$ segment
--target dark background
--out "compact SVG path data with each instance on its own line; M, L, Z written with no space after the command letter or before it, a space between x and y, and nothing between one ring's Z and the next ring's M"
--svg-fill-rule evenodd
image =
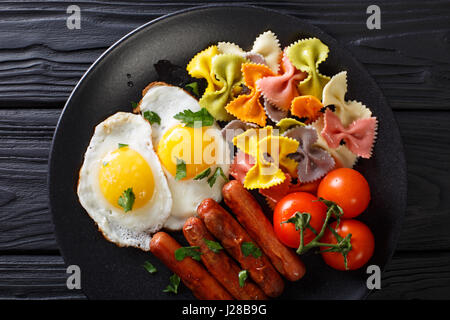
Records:
M52 137L60 112L72 89L86 70L104 50L128 32L148 21L168 13L209 2L141 1L1 1L0 9L0 298L77 299L85 298L81 291L67 289L65 267L56 245L48 204L47 184L47 161ZM381 88L394 112L402 134L408 167L408 205L403 228L396 252L382 277L381 289L371 293L368 299L450 299L450 1L372 1L358 2L346 0L333 2L318 1L298 2L243 2L273 9L293 15L319 27L335 38L365 66ZM381 9L381 30L368 30L366 26L366 7L376 3ZM81 30L70 30L66 27L67 7L76 3L81 9Z

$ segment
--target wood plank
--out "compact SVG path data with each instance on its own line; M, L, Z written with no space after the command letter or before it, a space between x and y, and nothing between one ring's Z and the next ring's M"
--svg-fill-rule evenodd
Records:
M60 111L55 109L32 109L10 110L0 109L0 195L0 251L21 250L56 250L57 246L53 235L53 229L47 203L47 189L46 184L47 158L52 136ZM450 200L447 196L450 192L450 178L448 168L450 161L450 112L408 112L395 112L402 133L408 165L409 190L406 217L398 248L403 251L432 250L450 250L450 235L447 230L450 223Z
M375 290L369 295L369 299L450 299L450 252L431 253L404 253L396 254L382 275L381 290ZM66 268L63 260L60 256L46 255L0 255L0 299L85 299L83 291L67 289L66 284L67 277Z
M45 255L7 255L5 256L0 256L0 299L85 299L85 295L79 290L69 290L66 285L67 278L66 267L61 256Z
M446 300L450 298L450 252L434 252L426 253L422 252L404 253L395 255L385 271L382 275L381 284L381 290L376 290L372 291L368 298L371 300L410 299Z
M156 1L133 3L122 1L107 2L95 1L54 2L42 1L10 2L0 2L0 106L42 107L58 107L64 103L74 86L85 71L107 47L138 26L165 14L203 4L208 2L189 1L161 4ZM249 4L262 6L296 16L320 27L333 36L367 67L385 94L394 109L450 109L450 58L448 54L450 31L450 4L446 1L413 1L406 3L402 1L379 1L382 15L382 30L367 30L366 25L366 8L372 1L356 3L348 0L330 4L323 1L275 2L245 2ZM66 26L66 9L72 3L81 7L81 30L69 30Z

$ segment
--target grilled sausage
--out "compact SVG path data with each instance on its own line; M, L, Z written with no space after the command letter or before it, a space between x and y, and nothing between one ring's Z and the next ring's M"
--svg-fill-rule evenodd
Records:
M216 241L209 232L203 222L199 218L191 217L184 223L183 232L185 237L191 246L198 246L202 254L201 257L203 263L211 274L232 294L234 298L241 300L258 300L267 299L267 298L263 291L250 280L246 281L243 287L240 287L238 275L241 270L237 264L222 250L215 252L209 248L204 239L211 241Z
M205 300L230 300L234 298L203 268L201 264L190 257L187 257L180 261L175 260L175 251L182 246L168 234L164 232L157 232L152 238L150 245L150 251L159 259L171 270L178 275L183 282L193 293L198 299Z
M272 225L263 212L259 204L254 198L243 186L239 181L233 180L224 185L223 190L222 189L225 202L229 208L233 211L238 220L269 258L272 263L279 272L290 281L296 281L303 277L305 273L305 267L299 256L290 249L286 247L280 242L276 236Z
M199 206L197 210L198 214L205 224L208 230L221 242L223 247L239 262L242 268L248 271L252 279L257 283L267 296L274 297L279 296L282 292L284 288L284 281L271 264L267 257L262 253L261 257L255 258L252 254L245 256L242 250L242 244L245 242L255 243L246 232L232 216L215 201L212 199L205 199Z

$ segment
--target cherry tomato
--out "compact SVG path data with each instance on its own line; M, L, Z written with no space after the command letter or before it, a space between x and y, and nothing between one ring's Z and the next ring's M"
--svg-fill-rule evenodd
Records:
M343 218L353 218L359 215L367 208L371 198L369 185L367 181L358 171L347 168L339 168L328 173L322 180L318 189L317 196L334 202L342 208L344 212Z
M273 217L274 231L281 242L287 246L294 248L298 248L300 241L300 230L296 232L294 223L282 223L295 215L296 212L304 213L308 213L311 215L310 224L318 233L321 229L326 216L327 207L321 202L317 201L317 197L309 193L303 192L295 192L287 195L278 202L275 208ZM304 233L304 245L314 239L315 235L310 229L306 229Z
M342 220L336 229L337 222L333 222L330 227L336 230L337 234L344 238L349 234L351 234L350 242L351 244L351 249L347 255L347 270L354 270L359 268L366 264L372 256L374 251L374 237L370 229L363 223L357 220L351 219L346 220ZM326 263L333 268L339 270L346 270L344 260L344 256L338 252L321 252L322 257ZM325 243L336 244L337 240L331 231L327 228L324 235L319 242ZM327 249L330 247L322 247L321 250Z

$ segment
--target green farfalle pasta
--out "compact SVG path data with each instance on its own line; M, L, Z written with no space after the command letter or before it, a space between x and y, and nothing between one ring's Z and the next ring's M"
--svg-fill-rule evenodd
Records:
M308 77L299 83L298 88L302 96L303 95L312 95L316 97L320 100L322 100L322 92L324 87L330 79L330 77L320 74L318 68L319 64L327 59L329 50L328 47L317 38L306 39L300 40L289 46L286 53L292 64L298 69L308 73Z
M219 89L211 92L205 92L199 102L200 106L206 108L211 115L217 120L228 121L232 120L233 116L226 111L225 107L234 97L234 90L239 88L243 80L241 69L241 65L247 60L241 56L230 54L220 54L215 56L212 62L211 71L215 78L219 83Z

